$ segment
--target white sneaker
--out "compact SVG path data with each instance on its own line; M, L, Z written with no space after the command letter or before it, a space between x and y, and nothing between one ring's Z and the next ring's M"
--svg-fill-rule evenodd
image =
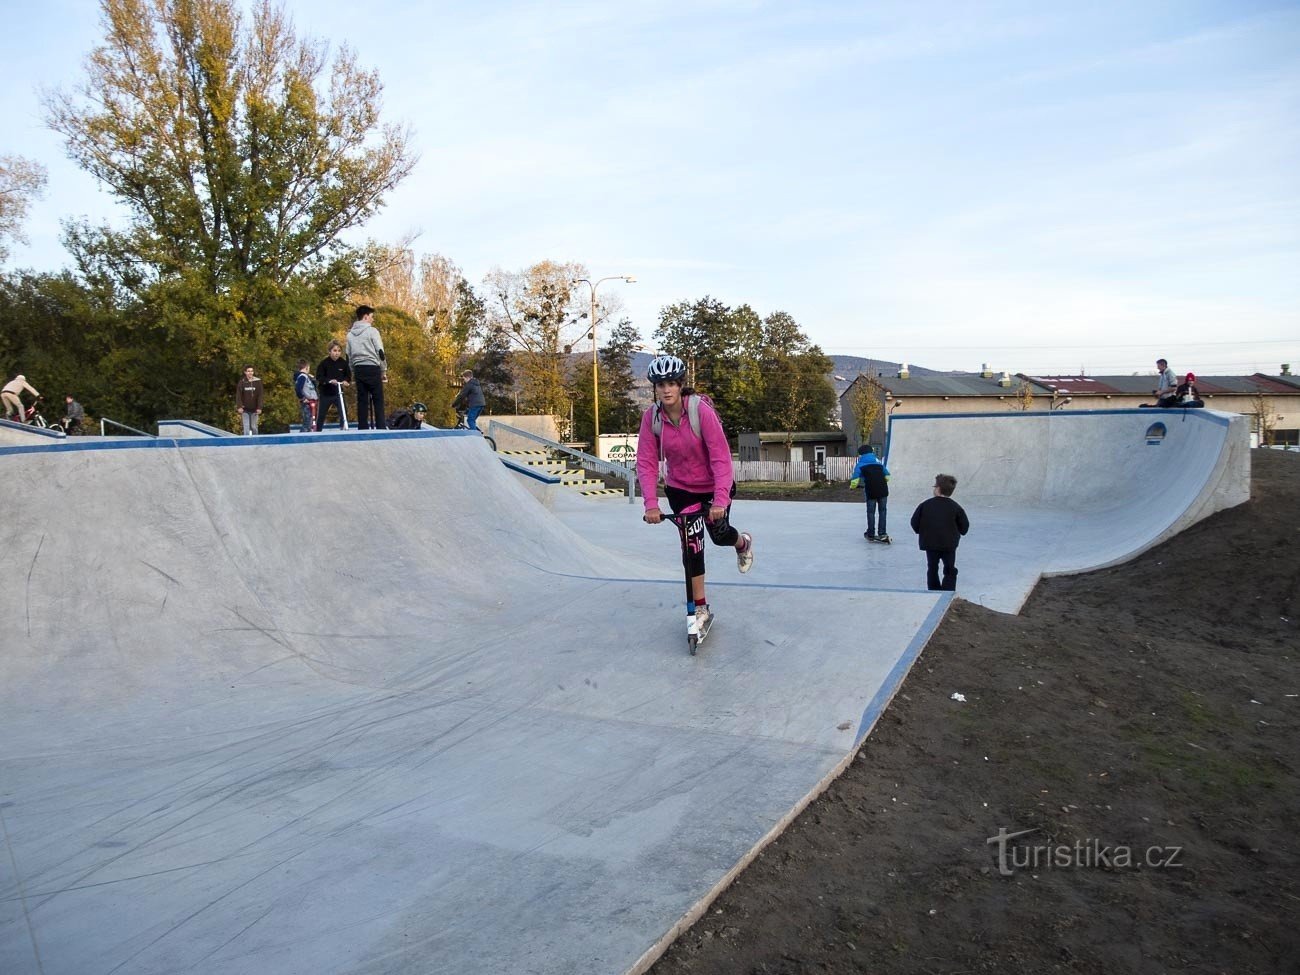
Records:
M707 606L701 607L697 606L695 616L696 633L701 640L707 635L711 624L712 614Z
M744 531L741 536L746 542L744 549L737 550L737 561L739 573L748 573L752 567L754 560L752 535Z

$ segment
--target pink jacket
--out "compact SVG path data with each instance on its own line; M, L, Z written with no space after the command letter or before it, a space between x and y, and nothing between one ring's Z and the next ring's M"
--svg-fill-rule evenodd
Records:
M699 411L702 440L696 437L684 406L679 425L674 425L664 414L662 426L663 455L667 462L666 484L695 494L712 492L712 505L724 508L731 503L731 489L734 479L730 449L719 416L709 403L701 401ZM646 509L659 508L657 488L660 446L653 432L653 415L656 407L652 406L642 415L637 452L637 471Z

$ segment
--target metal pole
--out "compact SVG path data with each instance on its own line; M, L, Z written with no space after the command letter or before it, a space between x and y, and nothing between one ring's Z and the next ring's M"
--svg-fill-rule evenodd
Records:
M600 430L598 376L598 345L596 329L596 285L592 284L590 288L590 317L593 345L593 411L594 429L592 454L599 457L599 442Z
M590 291L590 333L593 343L593 451L593 455L599 456L599 437L600 433L599 412L598 363L598 340L596 326L596 291L600 283L609 280L620 279L628 283L635 283L636 277L629 275L613 275L594 280L588 278L574 279L573 283L587 283Z

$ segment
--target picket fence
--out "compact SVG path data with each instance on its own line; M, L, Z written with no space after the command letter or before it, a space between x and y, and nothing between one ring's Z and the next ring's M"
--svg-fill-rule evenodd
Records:
M735 461L733 465L737 482L753 481L806 482L811 480L812 463L808 461L785 462L777 461ZM825 477L829 480L848 481L856 464L857 457L827 457L825 464Z

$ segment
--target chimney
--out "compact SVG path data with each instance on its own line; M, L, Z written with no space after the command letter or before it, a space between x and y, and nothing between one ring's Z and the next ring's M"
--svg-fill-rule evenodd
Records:
M989 368L988 363L983 363L981 370L980 377L984 379L993 378L993 372Z
M910 374L907 363L901 363L897 378L904 379L909 379Z
M1003 371L998 381L998 386L1005 388L1010 388L1011 384L1011 379L1007 371Z
M1290 363L1282 363L1281 366L1281 375L1287 376L1291 375L1290 367Z

